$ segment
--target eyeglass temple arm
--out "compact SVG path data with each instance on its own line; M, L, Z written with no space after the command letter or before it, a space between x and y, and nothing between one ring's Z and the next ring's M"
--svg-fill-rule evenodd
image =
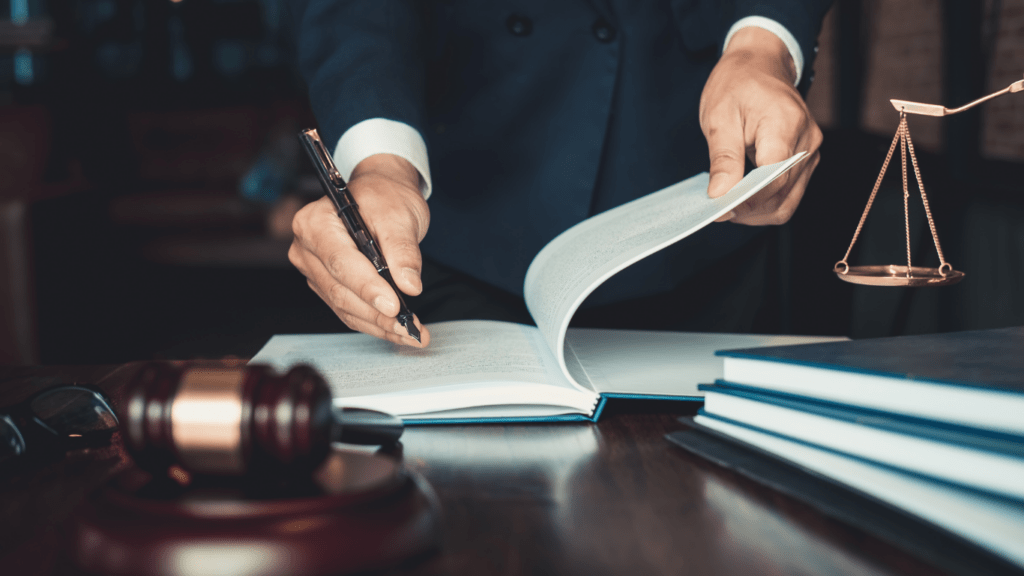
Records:
M957 108L949 109L939 105L921 103L895 99L891 99L890 101L896 110L910 114L915 114L931 116L946 116L958 113L974 107L982 103L1008 93L1014 93L1024 91L1024 80L1018 80L1007 87L1001 90L983 97Z

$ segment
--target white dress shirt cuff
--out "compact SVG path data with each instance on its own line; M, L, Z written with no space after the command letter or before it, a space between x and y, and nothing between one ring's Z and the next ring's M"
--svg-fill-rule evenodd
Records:
M804 66L804 59L801 48L793 35L782 25L776 21L762 16L747 16L734 23L727 33L723 46L723 52L735 33L741 29L752 26L766 30L776 35L784 44L790 53L796 68L796 80L793 85L799 84Z
M373 118L362 121L348 129L340 138L334 152L334 161L342 177L348 181L356 166L363 160L374 155L384 153L396 155L409 161L419 173L420 179L419 186L424 198L429 198L432 189L426 144L419 132L408 124L383 118Z

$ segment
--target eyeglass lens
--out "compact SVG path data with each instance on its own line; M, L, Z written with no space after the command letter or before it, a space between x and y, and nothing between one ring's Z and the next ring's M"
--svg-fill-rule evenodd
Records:
M24 453L26 448L24 439L15 424L8 415L0 415L0 465Z
M30 408L36 418L59 435L65 437L77 437L88 433L112 430L117 427L117 419L111 407L100 394L87 388L70 386L53 389L42 394L32 401Z

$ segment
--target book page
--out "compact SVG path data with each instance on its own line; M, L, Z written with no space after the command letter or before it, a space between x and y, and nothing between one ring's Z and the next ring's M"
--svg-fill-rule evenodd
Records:
M266 364L283 371L297 364L307 364L318 370L330 384L334 398L347 398L374 395L386 395L429 388L492 383L517 383L553 386L575 392L563 376L558 364L535 327L505 322L473 320L431 324L432 344L424 349L401 346L360 333L299 335L275 335L250 362Z
M777 456L815 474L828 478L948 530L1024 567L1024 548L1020 544L1024 539L1024 510L1019 502L1003 498L990 497L981 492L961 489L949 483L932 481L919 475L906 473L894 468L874 465L866 461L768 432L705 415L694 417L696 423Z
M582 389L570 373L565 357L564 338L571 316L588 295L605 280L638 260L694 233L746 200L806 156L802 152L782 162L754 169L725 195L713 200L707 197L708 174L704 173L592 217L568 229L545 246L532 262L525 279L524 293L527 306L540 331L568 379Z
M571 328L565 338L567 347L582 366L595 392L637 395L703 397L704 392L697 389L698 384L708 384L722 378L724 373L724 358L715 355L716 351L724 349L788 345L843 340L848 338L837 337L707 333Z

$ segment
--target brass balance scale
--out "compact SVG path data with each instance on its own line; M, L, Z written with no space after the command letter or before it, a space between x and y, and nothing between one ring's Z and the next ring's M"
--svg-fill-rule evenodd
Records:
M866 206L844 257L834 265L834 271L840 279L852 283L877 286L935 286L955 284L964 278L964 273L953 269L952 265L945 260L919 169L907 121L907 114L916 114L930 116L947 116L961 112L999 96L1024 90L1024 80L1020 80L1001 90L957 108L949 109L942 106L894 99L889 100L900 114L900 122ZM848 258L861 232L898 143L901 151L906 237L907 264L852 266L848 265ZM908 149L914 173L921 195L931 235L941 264L936 268L913 266L911 262L911 241L909 227L909 194L907 170L907 155Z

